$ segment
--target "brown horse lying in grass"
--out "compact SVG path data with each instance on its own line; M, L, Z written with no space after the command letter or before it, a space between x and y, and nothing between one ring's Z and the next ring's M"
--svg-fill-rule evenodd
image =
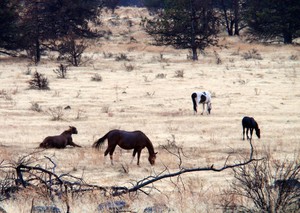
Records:
M77 127L70 126L70 128L59 135L55 136L50 136L46 137L40 145L39 147L42 148L64 148L68 145L76 147L81 147L73 142L72 138L72 134L77 134L78 132L76 128Z

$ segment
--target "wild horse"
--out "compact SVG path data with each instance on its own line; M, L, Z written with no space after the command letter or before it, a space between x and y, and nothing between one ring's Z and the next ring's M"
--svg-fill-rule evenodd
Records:
M253 129L255 129L256 134L259 139L260 137L260 130L257 123L254 119L253 117L249 117L245 116L242 120L243 132L243 140L245 139L244 134L245 136L245 127L246 129L246 133L247 139L251 139L250 140L252 139ZM248 134L249 128L250 130L250 138L249 138Z
M72 135L73 134L77 134L78 132L76 128L77 127L70 126L68 130L66 130L62 133L60 135L54 136L50 136L46 137L40 145L40 148L64 148L68 145L76 147L81 147L73 142Z
M153 145L149 139L143 132L139 131L127 132L129 131L119 130L115 129L110 131L101 138L94 143L93 146L94 148L98 148L103 144L106 139L108 140L108 146L105 152L104 153L105 157L109 152L110 156L112 166L113 164L113 153L117 145L124 149L128 150L133 149L133 158L135 157L136 153L138 154L137 161L137 165L139 165L140 157L142 149L147 148L149 153L149 157L148 159L151 165L155 165L156 153L154 151Z
M211 99L211 94L209 92L205 91L206 92L196 92L192 93L191 98L192 98L194 113L195 115L197 112L197 108L199 104L201 104L203 105L203 109L201 115L203 115L205 108L205 103L207 106L207 113L210 114L212 108Z

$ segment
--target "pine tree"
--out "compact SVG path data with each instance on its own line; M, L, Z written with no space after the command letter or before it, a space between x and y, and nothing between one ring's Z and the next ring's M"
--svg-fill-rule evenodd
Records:
M154 19L147 21L145 28L146 30L155 40L155 45L171 45L176 48L185 49L190 49L192 52L192 60L198 60L198 50L202 51L207 47L213 45L217 45L218 20L211 0L164 0L162 3L163 9L159 11Z
M294 38L300 37L300 21L299 17L300 11L300 0L280 0L282 1L274 0L247 0L247 21L249 28L249 33L256 39L261 39L265 41L282 41L286 44L291 44Z

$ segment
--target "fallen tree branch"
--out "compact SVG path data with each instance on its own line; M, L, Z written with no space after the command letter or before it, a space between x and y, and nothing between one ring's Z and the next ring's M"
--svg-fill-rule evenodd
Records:
M187 168L180 168L180 170L176 172L166 174L162 174L154 176L150 176L142 180L137 182L137 184L130 188L124 187L115 187L112 195L114 196L118 196L129 193L138 191L142 188L157 181L167 178L176 177L174 176L179 176L186 173L205 171L220 172L224 171L225 170L234 168L247 165L248 164L254 161L259 161L263 159L264 158L258 159L254 159L253 156L254 149L251 140L250 141L250 152L249 159L243 162L230 165L227 165L227 163L229 156L227 157L223 167L219 168L214 168L214 167L213 163L210 167ZM181 167L181 159L180 155L176 155L180 160L180 164L179 164Z

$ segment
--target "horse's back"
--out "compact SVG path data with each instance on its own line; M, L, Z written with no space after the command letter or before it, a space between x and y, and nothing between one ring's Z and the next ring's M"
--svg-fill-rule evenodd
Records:
M130 139L144 138L148 138L147 137L143 132L139 130L131 131L126 131L122 130L121 133L122 136Z
M40 145L41 148L65 148L67 144L67 142L65 138L60 135L58 136L50 136L46 137Z
M256 124L256 122L253 117L251 117L245 116L242 120L242 124L243 128L255 128Z

